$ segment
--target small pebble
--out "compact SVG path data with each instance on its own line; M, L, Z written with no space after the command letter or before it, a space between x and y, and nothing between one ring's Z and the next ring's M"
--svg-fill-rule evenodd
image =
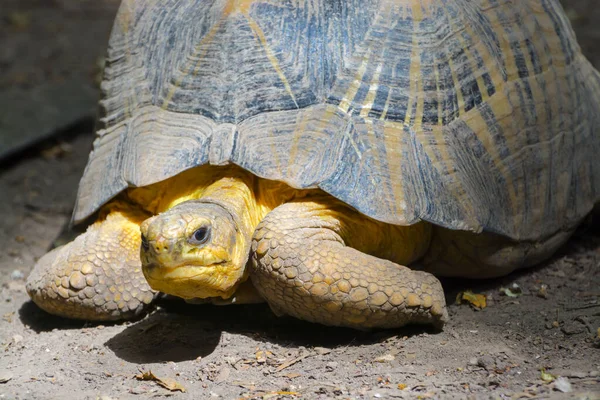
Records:
M375 359L374 362L390 362L394 360L395 358L395 356L391 354L386 354L381 356L380 356Z
M10 276L12 280L19 280L24 279L24 273L19 270L13 270Z
M564 377L559 377L554 381L554 385L556 389L564 393L568 393L572 391L572 387L568 379Z
M537 293L537 296L541 298L547 299L548 297L548 287L546 284L542 284L539 289Z
M495 365L495 361L491 356L487 355L481 357L479 357L477 361L477 365L478 365L489 371L490 370L494 369Z
M329 370L335 370L338 366L339 365L338 362L332 361L333 362L329 362L326 364L326 368Z

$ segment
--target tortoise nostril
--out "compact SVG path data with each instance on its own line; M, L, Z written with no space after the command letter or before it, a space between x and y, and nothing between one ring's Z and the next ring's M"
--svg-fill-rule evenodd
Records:
M169 252L172 246L169 242L162 238L155 240L151 245L152 249L155 254L161 254Z

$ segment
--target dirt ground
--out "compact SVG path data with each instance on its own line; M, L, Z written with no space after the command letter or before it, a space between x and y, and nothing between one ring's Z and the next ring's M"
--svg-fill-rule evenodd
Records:
M178 399L381 398L488 398L499 399L560 398L600 399L600 229L589 221L559 254L541 266L500 279L486 281L444 280L451 320L441 333L418 326L391 331L365 332L331 328L273 316L265 305L228 307L192 306L176 302L162 302L153 313L136 322L100 325L57 318L44 313L29 301L24 286L27 274L68 223L77 188L93 138L91 126L83 124L0 165L0 399L43 399L66 398L91 399L170 398ZM596 66L600 66L600 10L596 0L563 1L585 51ZM39 11L52 6L54 22L67 24L85 14L69 6L69 1L11 2L31 13L34 26ZM480 311L454 302L457 293L468 289L488 296L488 306ZM107 32L116 0L97 18L90 18L88 22ZM19 34L6 25L16 21L6 13L0 21L5 38ZM151 372L163 382L138 380L135 375Z

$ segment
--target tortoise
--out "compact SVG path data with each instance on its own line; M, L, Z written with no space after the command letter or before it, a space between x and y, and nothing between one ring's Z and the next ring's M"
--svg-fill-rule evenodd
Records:
M159 291L192 301L231 304L266 301L275 313L323 324L361 329L398 327L412 322L442 326L448 318L443 290L436 275L490 279L550 258L600 199L600 170L595 159L600 152L600 76L582 54L558 0L374 0L214 0L146 1L125 0L120 7L109 43L95 143L79 187L73 218L74 223L96 218L84 234L41 258L28 279L27 289L34 302L51 313L67 317L100 320L133 318L146 311Z

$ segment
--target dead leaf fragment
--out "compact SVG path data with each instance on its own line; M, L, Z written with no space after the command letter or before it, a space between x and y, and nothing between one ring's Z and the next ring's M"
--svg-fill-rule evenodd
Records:
M150 381L154 381L159 385L171 391L175 391L186 392L185 388L173 379L167 378L160 378L156 376L150 371L139 371L142 373L135 375L136 380Z
M541 379L545 382L549 383L555 380L556 378L556 377L546 372L545 369L542 369L541 372Z
M403 390L407 387L407 385L403 383L401 383L397 385L398 389Z
M456 302L459 304L469 303L469 304L478 309L486 308L487 304L486 300L486 296L481 294L476 294L469 290L461 292L457 295Z
M273 357L273 353L269 351L258 350L255 354L256 361L259 363L264 363L268 360L266 359Z

